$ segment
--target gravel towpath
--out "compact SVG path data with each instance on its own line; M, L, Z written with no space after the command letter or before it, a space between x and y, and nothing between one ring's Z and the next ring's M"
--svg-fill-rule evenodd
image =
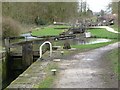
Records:
M103 58L105 54L106 53L113 49L118 48L118 43L114 43L107 46L96 49L86 52L76 54L69 57L64 60L61 60L60 65L60 76L58 80L56 80L55 88L117 88L118 86L118 84L117 75L114 74L112 70L111 63Z

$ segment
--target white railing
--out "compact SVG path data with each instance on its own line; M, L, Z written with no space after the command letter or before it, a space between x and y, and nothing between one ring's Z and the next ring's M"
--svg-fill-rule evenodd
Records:
M52 45L49 41L45 41L39 48L40 58L42 58L42 47L46 44L48 43L50 46L50 58L52 55Z

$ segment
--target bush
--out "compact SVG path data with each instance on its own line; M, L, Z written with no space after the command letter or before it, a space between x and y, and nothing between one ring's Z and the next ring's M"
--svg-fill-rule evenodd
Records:
M42 19L38 17L36 17L35 20L35 24L38 25L46 25L47 23L45 19Z
M9 17L3 17L2 20L2 37L4 38L8 37L12 37L19 36L21 29L20 23L16 21Z

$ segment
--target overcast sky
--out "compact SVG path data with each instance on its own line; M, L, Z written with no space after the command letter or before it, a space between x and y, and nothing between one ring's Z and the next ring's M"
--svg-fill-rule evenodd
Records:
M94 12L98 12L102 10L100 9L105 10L106 8L106 6L113 0L86 0L89 5L89 8ZM84 1L85 0L83 0L83 1Z

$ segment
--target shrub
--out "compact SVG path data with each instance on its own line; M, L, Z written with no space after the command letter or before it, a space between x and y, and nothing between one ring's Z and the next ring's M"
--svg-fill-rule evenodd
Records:
M2 20L2 34L3 38L10 37L12 37L19 36L21 29L20 23L16 21L9 17L3 17Z
M38 25L46 25L47 23L45 19L42 19L38 17L36 17L35 20L35 24Z

